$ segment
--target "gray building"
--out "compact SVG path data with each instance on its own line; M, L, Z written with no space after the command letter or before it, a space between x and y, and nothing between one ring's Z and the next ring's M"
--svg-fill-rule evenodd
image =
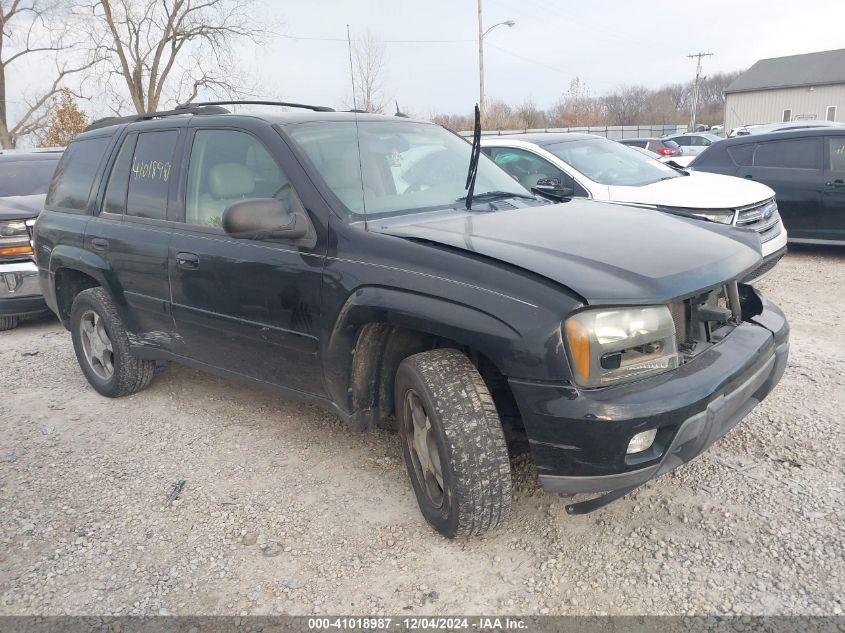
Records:
M825 119L833 121L845 121L845 49L841 49L760 60L730 84L726 90L725 119L726 131L742 125L772 123L805 119Z

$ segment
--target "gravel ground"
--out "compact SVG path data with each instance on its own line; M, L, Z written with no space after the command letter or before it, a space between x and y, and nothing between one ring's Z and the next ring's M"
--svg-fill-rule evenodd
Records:
M116 402L94 394L77 367L68 333L54 320L30 323L0 335L0 614L297 614L326 613L449 614L472 613L561 614L842 614L845 583L845 469L842 412L845 407L845 250L794 249L760 288L786 311L792 325L792 354L778 389L729 435L699 459L589 516L567 517L562 498L541 492L528 459L517 459L514 505L508 522L481 539L446 541L421 520L402 464L397 437L386 432L352 433L332 414L175 365L142 393Z

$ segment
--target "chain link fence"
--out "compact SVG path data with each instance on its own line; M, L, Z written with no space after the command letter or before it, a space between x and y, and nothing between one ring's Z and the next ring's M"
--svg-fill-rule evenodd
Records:
M682 134L688 131L688 125L666 124L650 124L648 125L597 126L547 128L541 128L518 130L492 130L482 131L482 136L501 136L528 133L551 133L570 132L585 133L602 136L612 140L619 140L627 138L660 137L672 134ZM462 131L459 135L471 137L472 131Z

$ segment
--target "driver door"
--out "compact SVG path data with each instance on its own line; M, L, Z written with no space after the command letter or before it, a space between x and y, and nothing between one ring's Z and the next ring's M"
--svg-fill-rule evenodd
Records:
M321 278L325 249L325 240L319 238L315 247L299 246L288 240L250 240L230 238L222 229L222 214L230 204L246 198L279 198L292 208L301 204L292 184L258 134L244 129L201 129L192 129L188 141L190 150L179 213L170 244L169 257L173 316L181 342L180 354L199 363L306 393L320 395L325 394L317 357Z

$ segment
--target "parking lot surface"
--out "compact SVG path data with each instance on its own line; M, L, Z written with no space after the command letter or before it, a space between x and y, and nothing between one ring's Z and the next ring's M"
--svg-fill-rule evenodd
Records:
M567 517L562 498L542 492L526 456L515 460L515 500L505 525L478 539L446 541L427 526L416 508L395 435L379 430L364 435L352 432L330 413L173 364L144 392L118 401L100 397L87 384L76 363L69 334L53 319L26 324L0 336L0 614L404 614L605 614L842 614L845 583L845 438L845 250L795 248L759 287L787 313L792 328L790 361L779 387L742 424L697 460L589 516Z

